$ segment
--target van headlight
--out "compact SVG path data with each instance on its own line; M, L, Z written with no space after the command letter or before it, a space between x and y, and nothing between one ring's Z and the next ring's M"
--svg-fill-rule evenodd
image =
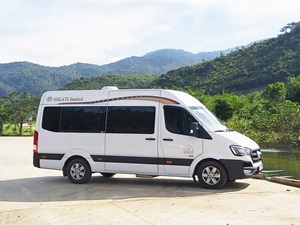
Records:
M230 148L233 154L237 156L251 155L251 149L238 145L231 145Z

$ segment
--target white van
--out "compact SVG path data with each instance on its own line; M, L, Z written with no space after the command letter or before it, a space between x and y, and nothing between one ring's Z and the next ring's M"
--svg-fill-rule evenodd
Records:
M92 173L99 172L105 177L111 177L117 173L157 176L168 176L191 177L195 180L197 175L200 187L209 188L222 188L228 180L249 178L263 169L260 148L255 142L241 134L227 129L206 107L193 97L186 93L172 90L156 90L152 89L140 90L119 89L115 87L105 87L99 90L53 91L45 92L42 96L38 112L34 137L33 163L35 167L62 170L64 176L68 176L69 180L74 183L86 183L90 178Z

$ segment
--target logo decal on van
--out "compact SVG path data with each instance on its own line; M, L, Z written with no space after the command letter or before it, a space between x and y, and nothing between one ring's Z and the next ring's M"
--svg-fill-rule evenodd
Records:
M49 102L52 101L53 98L50 96L48 97L47 98L46 100Z
M193 147L190 145L186 145L183 150L183 153L186 154L193 154Z
M83 101L83 97L56 97L48 96L46 99L47 102L52 102L50 101L57 102L81 102Z

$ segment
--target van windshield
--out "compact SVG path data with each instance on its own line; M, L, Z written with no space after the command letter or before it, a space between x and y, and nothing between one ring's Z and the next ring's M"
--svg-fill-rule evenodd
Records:
M211 131L227 131L228 129L227 127L222 124L221 123L209 110L204 107L198 106L193 106L189 108L195 113L195 114L201 123L205 124Z

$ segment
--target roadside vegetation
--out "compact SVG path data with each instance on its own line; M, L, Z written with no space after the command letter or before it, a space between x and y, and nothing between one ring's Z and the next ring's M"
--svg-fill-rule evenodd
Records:
M2 132L1 136L20 136L19 133L19 127L15 125L9 124L4 124L3 128L3 132ZM34 133L35 123L30 124L32 125L26 123L26 124L23 125L22 130L22 136L33 136Z
M39 98L33 97L26 93L21 94L14 92L4 97L0 97L0 135L16 135L20 136L25 135L33 135L32 127L34 123L38 107L39 102Z
M300 76L288 78L286 84L282 82L277 82L273 84L269 84L263 91L256 91L246 94L239 94L225 93L212 96L204 94L204 91L189 91L190 94L194 96L202 102L220 119L232 130L240 132L253 139L260 144L261 147L274 147L287 149L291 148L296 149L296 148L300 149Z

